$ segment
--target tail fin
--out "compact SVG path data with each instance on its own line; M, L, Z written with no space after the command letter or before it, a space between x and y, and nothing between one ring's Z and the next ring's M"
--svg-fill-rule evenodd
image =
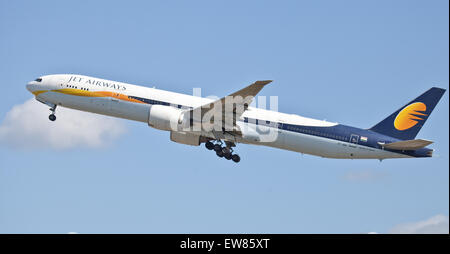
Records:
M375 132L400 139L405 140L409 140L414 139L435 107L446 90L441 88L433 87L415 99L398 110L382 121L369 129Z

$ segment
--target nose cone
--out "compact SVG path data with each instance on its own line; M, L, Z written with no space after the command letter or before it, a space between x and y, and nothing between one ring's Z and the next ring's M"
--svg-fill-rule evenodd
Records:
M36 92L40 90L39 87L40 89L40 84L39 84L35 81L31 81L27 83L26 88L28 91L35 95L37 95Z
M28 82L26 86L26 89L31 92L32 92L32 82Z

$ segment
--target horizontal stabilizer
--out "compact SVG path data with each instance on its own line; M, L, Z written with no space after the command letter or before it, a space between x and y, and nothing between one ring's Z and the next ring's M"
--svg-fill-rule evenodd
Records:
M395 150L415 150L426 147L427 146L433 143L432 141L420 139L417 139L413 140L409 140L396 142L385 144L379 144L385 148Z

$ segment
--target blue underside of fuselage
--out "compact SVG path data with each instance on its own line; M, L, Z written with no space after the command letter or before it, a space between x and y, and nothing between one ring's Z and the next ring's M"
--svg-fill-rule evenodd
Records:
M372 131L339 124L329 127L309 126L289 124L287 123L272 122L261 119L254 119L244 118L244 123L252 123L256 125L261 125L279 129L286 131L294 132L325 138L346 142L377 149L383 149L395 153L402 154L413 157L431 157L432 149L424 148L404 151L400 150L385 149L378 143L389 143L396 142L401 140L381 134ZM133 96L128 96L131 98L136 99L148 104L155 105L163 105L189 109L192 107L171 104L167 102L154 100Z

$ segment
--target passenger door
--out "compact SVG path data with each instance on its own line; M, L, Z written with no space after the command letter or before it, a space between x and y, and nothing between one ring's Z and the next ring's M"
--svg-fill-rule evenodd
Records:
M351 134L350 139L350 143L358 144L359 140L359 135L353 134Z

